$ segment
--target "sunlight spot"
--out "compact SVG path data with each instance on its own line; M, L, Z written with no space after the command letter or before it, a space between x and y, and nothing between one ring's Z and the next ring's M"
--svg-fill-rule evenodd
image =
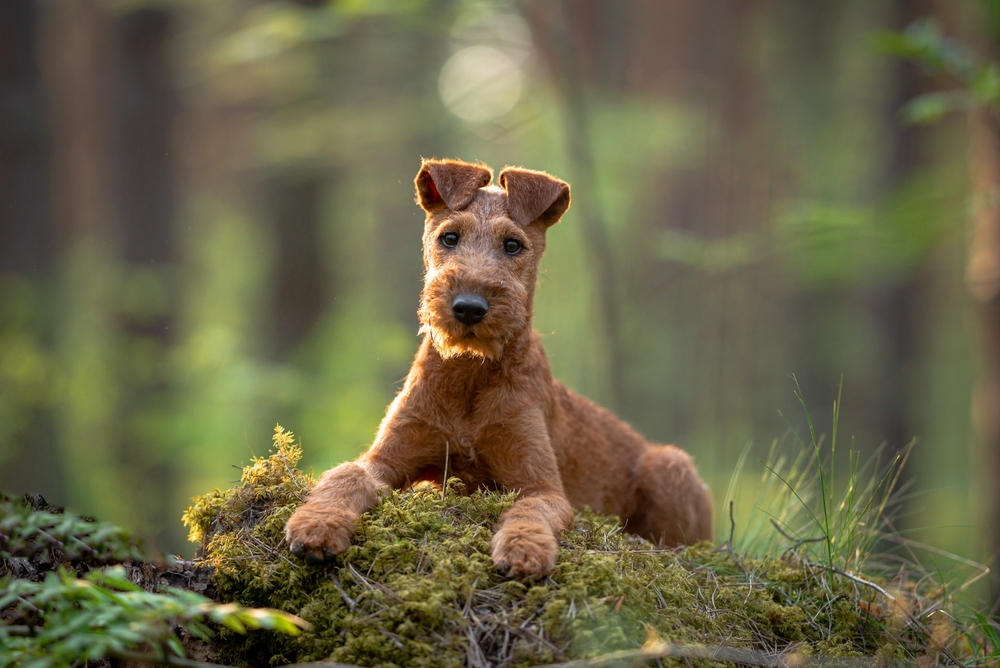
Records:
M517 103L521 95L521 81L516 64L507 54L495 48L484 46L474 46L459 50L444 64L439 79L439 92L442 100L451 113L470 123L485 122L499 117L510 111Z

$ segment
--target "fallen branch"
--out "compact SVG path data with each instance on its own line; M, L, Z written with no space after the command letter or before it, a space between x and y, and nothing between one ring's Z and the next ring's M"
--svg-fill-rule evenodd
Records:
M730 662L742 665L767 667L824 668L910 668L918 665L916 661L899 659L810 656L793 652L779 654L715 645L689 645L666 642L660 642L653 645L633 650L623 650L588 659L552 664L550 668L600 668L672 657L676 658L705 659ZM233 668L228 665L209 663L162 654L110 650L109 655L119 659L153 665L165 665L174 668ZM361 668L355 665L324 661L288 664L281 668ZM9 626L4 629L12 636L26 636L32 634L29 626Z
M225 665L210 663L174 656L169 654L149 653L109 649L107 655L121 660L140 663L149 665L168 666L172 668L233 668Z
M640 649L619 651L597 657L555 664L551 664L550 668L601 668L620 665L627 665L670 657L689 659L705 659L730 662L742 665L767 667L824 668L910 668L918 665L916 661L899 659L809 656L796 653L777 654L715 645L685 645L666 642L660 642Z
M141 652L109 648L106 655L120 660L158 666L168 666L172 668L234 668L225 664L219 664L194 660L176 656L167 653ZM362 668L354 665L323 661L310 663L292 664L282 668ZM7 635L14 637L29 637L35 635L38 629L25 625L9 625L2 628Z
M188 659L167 654L139 652L109 648L107 652L108 656L127 661L137 662L152 665L166 665L175 668L232 668L219 664L209 663ZM8 635L14 637L32 637L38 629L28 626L12 625L3 627L4 632Z

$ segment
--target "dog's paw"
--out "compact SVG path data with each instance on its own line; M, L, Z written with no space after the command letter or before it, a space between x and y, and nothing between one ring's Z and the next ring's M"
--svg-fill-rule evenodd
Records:
M285 534L292 553L303 558L308 564L318 564L346 550L354 533L356 516L342 509L319 507L306 503L298 508L286 523Z
M557 541L550 528L540 524L518 524L504 527L494 535L491 544L491 554L498 571L511 578L540 578L551 572L555 565L557 549Z

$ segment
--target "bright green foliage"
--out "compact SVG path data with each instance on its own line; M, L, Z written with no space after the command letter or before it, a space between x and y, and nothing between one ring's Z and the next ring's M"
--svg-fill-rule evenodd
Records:
M217 604L198 594L178 589L167 589L160 593L148 593L129 580L123 567L115 567L102 571L96 570L79 579L64 569L48 573L43 582L14 579L0 582L0 608L23 616L25 625L0 626L0 667L20 666L36 668L77 666L83 660L95 660L151 646L156 655L185 656L175 629L180 624L195 638L206 640L214 635L207 623L213 622L239 633L258 628L270 629L287 634L297 634L304 623L291 615L275 611L254 610L231 604Z
M67 560L84 559L91 562L107 562L141 558L140 550L124 530L112 524L84 519L78 516L35 509L24 500L14 500L0 495L0 559L14 557L32 557L44 552L48 558L43 561L57 563Z
M939 23L933 18L925 18L911 23L903 33L885 33L878 36L877 45L883 52L916 61L926 68L930 76L937 78L950 78L959 83L958 89L928 93L918 96L908 102L903 109L904 118L913 123L930 123L940 121L947 113L958 110L967 110L978 105L986 105L1000 109L1000 63L987 60L980 63L965 44L943 36Z
M274 607L300 616L314 626L298 638L224 635L219 639L222 658L233 664L281 664L326 658L357 665L467 665L470 657L525 666L634 648L654 638L684 643L718 644L769 651L801 644L800 652L829 655L879 654L889 656L923 653L923 638L911 630L886 630L886 611L872 603L875 594L852 581L809 566L794 555L790 559L742 560L753 584L727 553L703 544L681 551L660 550L623 532L616 520L585 511L578 514L572 528L562 535L556 570L541 581L510 581L497 574L488 553L493 524L516 497L492 492L462 493L461 484L453 478L445 495L431 486L386 493L376 508L359 518L354 544L326 566L308 566L288 552L283 533L285 522L301 500L302 474L290 467L297 452L281 429L276 434L277 452L245 469L241 486L197 499L184 518L214 566L218 596L246 605ZM917 610L908 592L900 592L896 599Z
M283 612L249 609L233 604L220 605L194 592L168 588L156 593L146 591L135 582L148 580L144 556L135 541L120 527L61 512L33 499L12 500L0 495L0 572L30 574L27 578L0 578L0 607L5 625L0 625L0 667L15 666L53 667L78 665L83 661L138 652L152 658L168 653L183 657L183 646L174 629L180 624L194 638L207 640L215 634L207 624L212 622L239 633L259 627L285 633L298 633L298 626L307 626L300 620ZM122 561L129 567L118 566L104 570L90 570L97 564Z

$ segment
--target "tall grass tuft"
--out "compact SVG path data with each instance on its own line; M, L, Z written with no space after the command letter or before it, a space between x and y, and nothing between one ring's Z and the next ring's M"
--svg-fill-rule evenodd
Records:
M783 438L774 441L765 460L754 507L746 526L740 531L734 548L739 552L767 558L792 549L810 561L847 572L858 571L866 564L876 544L890 527L890 518L900 496L899 476L915 442L884 461L885 445L881 446L865 461L852 440L848 453L846 471L839 476L836 467L841 391L833 403L831 434L828 445L824 435L818 434L797 379L793 374L796 397L802 406L809 432L808 440L804 440L791 427ZM750 451L749 444L740 457L727 494L726 505L731 500Z

